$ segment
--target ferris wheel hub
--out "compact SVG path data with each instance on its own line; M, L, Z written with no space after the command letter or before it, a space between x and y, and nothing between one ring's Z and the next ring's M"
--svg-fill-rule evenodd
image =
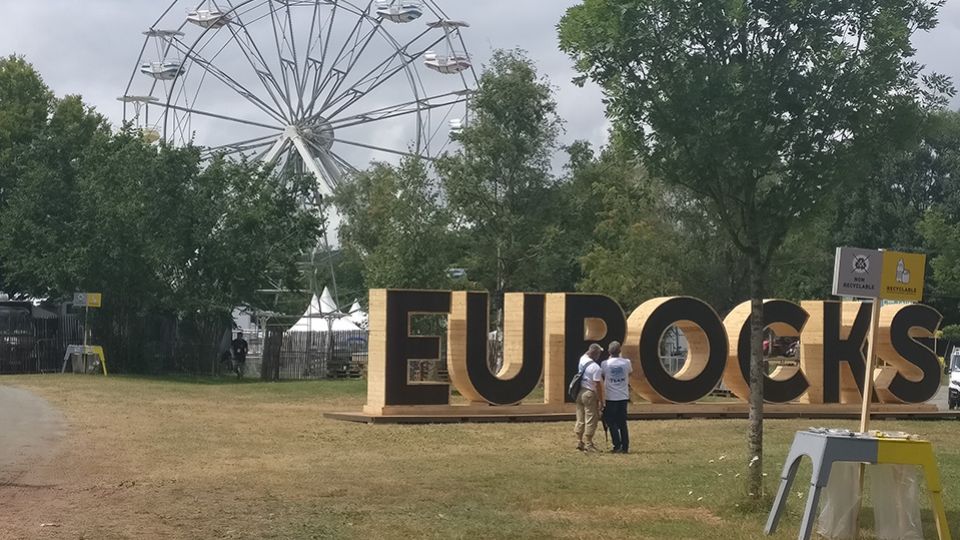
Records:
M332 148L334 141L334 131L330 122L325 117L318 117L301 123L297 127L298 133L317 147L329 150Z

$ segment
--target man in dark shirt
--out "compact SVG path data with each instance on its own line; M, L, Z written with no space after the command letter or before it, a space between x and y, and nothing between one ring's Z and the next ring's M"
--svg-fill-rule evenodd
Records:
M235 339L231 342L231 350L233 357L238 378L242 378L244 370L246 358L248 350L248 344L243 338L243 332L238 332Z

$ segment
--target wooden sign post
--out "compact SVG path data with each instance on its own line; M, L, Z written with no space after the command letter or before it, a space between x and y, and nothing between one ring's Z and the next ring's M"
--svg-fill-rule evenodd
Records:
M870 330L868 336L868 346L863 384L862 403L859 433L866 433L870 424L870 411L874 390L874 374L876 365L878 333L882 299L912 302L919 302L922 298L925 268L925 255L879 250L875 251L850 248L838 248L836 253L833 290L833 295L848 296L865 299L872 299ZM862 492L866 465L861 463L859 474L859 488ZM859 531L859 510L856 520Z
M883 284L883 276L885 255L883 251L852 248L838 248L836 252L833 287L833 295L872 300L870 329L868 336L868 349L863 384L861 418L859 431L864 432L869 428L870 406L873 393L873 374L875 367L877 333L880 319L880 294Z

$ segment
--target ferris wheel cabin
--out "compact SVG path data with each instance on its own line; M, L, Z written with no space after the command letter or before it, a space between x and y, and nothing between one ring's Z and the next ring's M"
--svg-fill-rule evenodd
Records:
M212 9L199 9L190 11L187 16L187 21L203 28L221 28L229 23L229 18L226 13L225 13L216 8Z
M177 62L150 62L140 65L140 72L151 77L158 80L173 80L183 73L184 70L182 64Z
M438 72L444 74L456 74L468 69L473 65L468 54L464 52L451 52L447 54L438 54L433 51L427 51L424 56L424 62L425 66Z
M376 13L383 18L396 23L406 23L411 22L419 18L424 14L421 2L412 2L408 1L404 2L392 1L394 2L379 2Z
M468 22L444 19L426 24L431 29L443 29L446 35L447 51L442 54L432 51L427 51L424 55L424 63L427 68L432 69L443 74L457 74L472 67L470 56L465 51L455 50L451 35L460 28L469 26Z

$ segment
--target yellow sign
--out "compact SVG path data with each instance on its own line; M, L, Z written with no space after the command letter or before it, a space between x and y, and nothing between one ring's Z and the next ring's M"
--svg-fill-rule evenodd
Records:
M918 302L922 299L924 286L926 256L922 254L916 254L891 251L883 251L883 268L881 280L880 298L887 300L895 300L911 302Z
M93 308L97 308L101 307L102 303L102 293L87 293L87 306Z

